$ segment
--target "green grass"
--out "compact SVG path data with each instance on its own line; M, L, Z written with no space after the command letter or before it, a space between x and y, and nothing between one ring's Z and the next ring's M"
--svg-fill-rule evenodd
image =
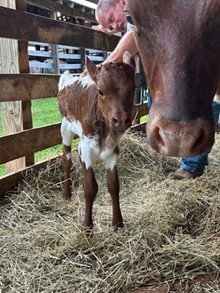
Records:
M33 128L43 126L56 123L61 122L61 116L59 112L57 99L58 98L54 97L53 98L34 100L32 102L32 106ZM56 146L52 147L36 153L35 156L35 162L38 162L43 160L60 153L62 148L60 144ZM3 135L2 114L1 103L0 104L0 136L4 136ZM0 176L4 175L5 173L5 165L3 164L1 165L0 166Z
M57 98L49 98L47 99L33 100L32 103L32 108L33 126L34 128L47 125L56 123L61 122L61 116L58 107L58 103ZM35 162L38 162L48 158L61 152L61 145L57 145L57 146L52 147L39 152L35 153Z
M33 127L37 127L46 125L60 122L61 120L61 116L58 107L58 103L57 98L53 97L54 98L41 99L32 101L32 107Z
M143 123L147 121L149 115L145 115L140 118L140 123Z

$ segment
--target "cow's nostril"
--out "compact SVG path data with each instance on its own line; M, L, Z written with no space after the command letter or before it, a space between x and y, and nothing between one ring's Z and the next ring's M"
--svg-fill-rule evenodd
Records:
M163 138L163 135L161 135L160 130L160 128L159 127L155 127L154 132L154 138L158 146L160 146L160 147L165 145Z
M132 121L131 118L126 118L125 123L127 125L131 125Z
M113 117L112 120L113 125L117 126L118 124L119 126L119 122L117 118Z
M117 130L122 129L126 129L130 127L132 123L132 121L130 117L112 117L112 125L113 127L119 129Z

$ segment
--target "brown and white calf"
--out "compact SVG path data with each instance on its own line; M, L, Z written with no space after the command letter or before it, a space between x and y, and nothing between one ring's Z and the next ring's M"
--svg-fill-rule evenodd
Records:
M107 63L98 68L87 58L87 70L90 75L83 77L74 77L67 71L60 77L58 98L60 111L63 117L61 128L61 132L63 143L63 150L62 161L64 169L64 185L63 196L66 200L71 198L71 187L70 170L72 165L71 158L71 142L76 134L80 139L78 148L83 174L83 184L85 200L85 212L84 225L89 228L93 227L92 212L93 205L98 189L98 187L94 172L94 167L97 160L100 159L105 163L105 167L107 171L107 186L112 199L112 204L113 214L112 225L118 227L123 226L123 220L120 208L119 197L119 182L117 170L117 163L119 152L119 141L123 133L130 127L135 85L134 82L134 71L130 63L130 57L126 52L123 62L113 63Z

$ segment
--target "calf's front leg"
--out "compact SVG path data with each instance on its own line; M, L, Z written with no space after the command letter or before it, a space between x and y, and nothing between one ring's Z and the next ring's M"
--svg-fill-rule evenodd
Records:
M120 190L118 174L117 170L117 166L116 165L112 168L114 169L107 169L107 184L108 190L111 196L112 200L112 213L113 211L112 225L117 228L119 228L123 227L123 220L120 207L119 196L119 190Z
M85 163L82 162L83 178L83 185L85 201L85 211L84 224L86 228L86 229L91 230L93 226L92 211L95 198L98 191L98 186L97 181L96 181L94 172L92 167L89 167L87 170Z

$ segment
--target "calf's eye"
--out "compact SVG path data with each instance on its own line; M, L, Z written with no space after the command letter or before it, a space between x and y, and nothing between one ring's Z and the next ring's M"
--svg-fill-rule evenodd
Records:
M103 96L104 95L102 91L99 89L98 90L99 95Z

